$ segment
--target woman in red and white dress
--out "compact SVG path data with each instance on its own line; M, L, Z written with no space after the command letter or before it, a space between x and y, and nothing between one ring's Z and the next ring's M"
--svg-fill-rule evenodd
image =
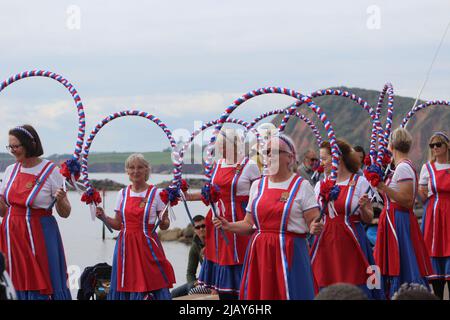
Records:
M246 209L247 213L243 221L232 223L222 217L214 220L215 227L241 235L252 235L247 249L240 291L240 299L247 300L309 300L313 299L316 294L306 239L307 232L314 234L320 233L322 223L314 221L319 217L318 203L315 199L313 189L309 182L294 172L296 165L296 152L293 142L286 136L280 135L269 140L267 153L269 157L267 175L256 181L251 185L249 202Z
M6 169L0 189L0 217L3 217L0 232L0 251L4 252L7 260L7 271L11 277L19 300L71 300L71 295L67 285L67 269L62 241L56 220L49 208L56 197L55 209L60 217L66 218L70 215L71 207L63 187L64 179L56 165L49 161L39 157L44 153L39 136L33 127L29 125L24 125L10 130L8 148L16 159L16 163L11 165Z
M422 225L424 240L431 258L433 268L433 272L428 278L432 284L434 293L443 300L445 284L447 281L447 286L450 293L450 157L449 138L447 134L443 132L436 132L431 137L429 143L429 162L423 165L420 175L419 186L419 194L424 202L424 213L422 219Z
M360 163L357 154L348 143L342 140L337 140L341 154L336 183L340 190L338 198L323 208L324 204L320 195L320 181L316 184L315 192L324 213L324 231L316 238L311 251L312 267L319 289L338 283L349 283L357 286L363 290L370 299L382 299L383 295L377 283L371 283L368 288L368 280L371 275L368 269L374 262L372 251L361 223L367 223L371 221L373 216L373 210L367 194L369 183L366 178L357 174L360 167ZM331 148L329 142L323 142L320 148L320 155L326 176L331 172Z
M168 218L167 211L163 212L165 206L160 197L161 190L152 185L147 183L150 173L150 163L140 154L131 154L126 161L125 168L130 180L131 185L118 191L117 203L114 217L107 217L101 208L97 207L97 216L105 218L114 230L120 230L114 253L110 290L107 300L170 300L171 296L169 290L175 282L175 277L173 269L165 254L156 232L153 230L158 219L161 219L159 229L164 230L169 229L170 223Z
M391 135L388 148L392 153L395 166L395 170L391 178L384 182L380 182L377 188L380 193L384 195L385 203L383 210L379 218L378 231L374 252L375 262L380 267L387 298L391 298L403 283L417 283L428 287L428 282L426 277L432 274L431 262L413 209L418 189L418 178L413 163L407 158L412 144L412 137L405 128L397 128Z
M242 138L237 130L229 129L223 129L219 134L216 142L218 159L213 166L212 185L218 187L221 192L216 206L218 213L228 221L233 222L243 220L245 216L245 209L248 203L251 183L261 176L258 166L255 161L251 160L243 154ZM205 258L202 264L199 276L199 283L217 291L221 300L234 300L238 298L241 281L242 268L249 239L249 235L238 235L226 232L229 242L228 246L223 237L214 227L212 223L213 213L210 209L206 216ZM201 200L201 193L191 193L187 195L187 200Z

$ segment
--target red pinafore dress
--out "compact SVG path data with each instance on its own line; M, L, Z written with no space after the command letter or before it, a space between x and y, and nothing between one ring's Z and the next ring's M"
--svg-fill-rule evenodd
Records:
M111 282L116 286L115 290L119 292L138 292L145 293L155 291L164 288L171 288L175 281L175 277L173 269L166 257L163 249L156 232L152 232L154 227L154 221L150 221L151 209L158 191L156 187L150 186L147 191L145 198L130 196L131 187L129 186L122 190L123 199L120 208L120 212L122 220L122 228L117 239L117 254L113 262L113 275L116 274L116 280Z
M358 175L352 175L348 184L344 186L340 185L340 192L338 197L334 202L334 209L332 213L327 207L323 230L319 237L317 237L311 251L313 272L319 288L323 288L336 283L348 283L356 285L365 285L368 277L367 270L369 264L359 244L354 223L359 221L359 216L355 215L351 216L351 204L358 179Z
M428 199L424 221L424 238L425 244L432 259L433 269L433 274L428 278L442 278L450 281L450 169L437 170L434 163L427 163L426 167L429 174L432 195Z
M14 167L4 193L4 198L8 206L8 211L2 222L0 236L0 251L4 252L7 258L6 269L10 276L16 291L34 291L41 295L48 295L50 299L54 292L49 266L49 260L43 226L40 218L52 216L52 212L45 209L33 208L34 201L56 166L49 161L37 176L21 172L21 164L17 162ZM67 275L65 265L64 253L62 245L59 249L63 259L64 269L62 277L67 281ZM68 286L64 285L66 291Z
M247 255L245 260L239 299L244 300L309 300L314 298L315 288L306 239L306 234L295 233L288 231L289 221L295 198L301 187L304 178L297 175L292 179L288 189L268 188L268 177L263 177L258 183L258 193L251 205L252 214L256 229L249 242Z

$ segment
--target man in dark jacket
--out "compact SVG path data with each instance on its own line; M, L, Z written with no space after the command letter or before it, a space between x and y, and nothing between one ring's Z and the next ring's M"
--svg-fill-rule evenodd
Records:
M171 293L173 298L186 295L188 294L190 290L198 285L197 276L196 276L198 265L202 263L203 259L204 251L204 243L206 232L205 217L198 215L193 218L194 224L194 235L191 247L189 252L187 270L187 283L184 284L172 290Z

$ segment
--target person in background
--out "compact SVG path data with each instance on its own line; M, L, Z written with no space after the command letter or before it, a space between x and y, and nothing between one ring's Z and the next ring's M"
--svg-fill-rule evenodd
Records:
M431 137L429 143L429 162L423 165L420 175L419 188L419 194L424 204L424 213L422 219L422 229L425 243L430 254L433 268L433 274L428 278L432 285L434 293L441 299L443 299L446 281L449 293L450 291L450 159L449 138L447 134L443 132L436 132Z
M368 300L368 298L364 291L358 287L358 286L346 283L338 283L329 286L320 291L314 300Z
M358 156L358 158L360 161L360 168L357 174L361 176L363 175L363 172L365 168L364 160L366 155L366 153L363 147L358 145L352 148L354 149L354 150Z
M309 181L312 186L314 186L319 180L319 175L316 176L318 177L313 177L315 170L318 166L319 162L319 160L315 151L311 149L308 149L308 150L304 152L302 158L302 162L298 168L297 170L298 174L302 176L305 179Z
M201 215L197 215L193 218L194 224L194 235L191 246L189 252L188 258L187 273L187 282L179 287L172 290L171 294L173 298L188 295L190 290L198 286L198 282L196 274L198 267L203 261L205 242L206 230L205 217Z
M431 293L425 286L414 283L409 284L405 282L394 295L392 300L440 300L437 296Z

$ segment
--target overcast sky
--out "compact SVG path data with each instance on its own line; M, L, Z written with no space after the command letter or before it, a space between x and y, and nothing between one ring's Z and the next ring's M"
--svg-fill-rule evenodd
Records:
M262 86L284 86L307 94L314 90L340 85L380 90L387 81L393 82L396 95L415 97L422 84L434 54L450 18L450 1L299 1L236 1L232 0L150 1L61 1L1 1L0 14L1 67L0 80L19 72L34 69L50 70L62 75L75 85L83 101L87 118L87 130L108 114L122 109L137 109L150 112L161 118L174 132L193 131L195 121L207 121L218 117L226 107L242 94ZM18 81L0 93L1 126L0 145L7 145L7 128L24 123L32 123L40 133L47 154L73 152L77 126L76 110L70 95L63 86L52 80L35 78ZM100 132L91 151L139 151L160 150L168 145L161 130L144 119L129 118L114 121ZM450 31L444 42L421 99L450 99ZM291 102L288 97L259 97L239 108L232 116L250 121L256 115Z

